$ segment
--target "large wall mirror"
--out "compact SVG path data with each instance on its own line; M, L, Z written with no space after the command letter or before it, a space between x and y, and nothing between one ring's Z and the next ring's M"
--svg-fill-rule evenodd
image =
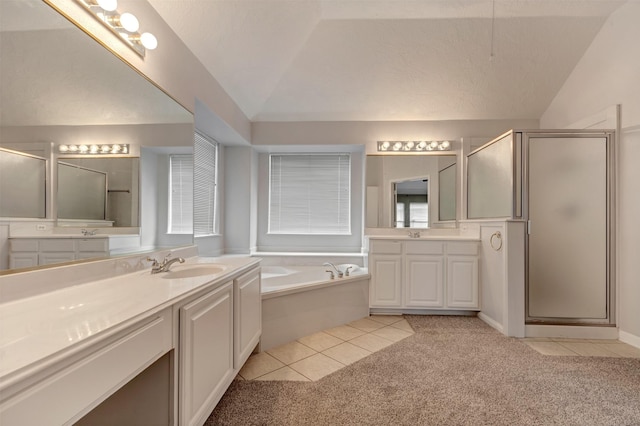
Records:
M365 222L367 228L428 228L447 224L456 219L456 153L441 155L367 155L366 166L366 205Z
M169 157L174 154L191 153L193 148L193 115L169 96L41 0L1 0L0 5L0 92L3 98L0 113L0 147L24 154L25 159L40 158L45 160L46 185L34 202L43 213L31 217L31 221L42 220L56 229L90 226L94 228L122 229L141 236L139 250L148 250L162 246L179 245L192 242L192 236L172 240L167 234L166 211ZM33 176L22 167L15 167L9 177L3 175L0 187L0 206L19 206L25 191L11 190L13 182L25 182ZM30 223L14 209L2 209L4 213L0 219L0 270L7 270L11 225L19 222ZM129 153L103 155L75 152L61 153L59 147L63 145L129 144Z

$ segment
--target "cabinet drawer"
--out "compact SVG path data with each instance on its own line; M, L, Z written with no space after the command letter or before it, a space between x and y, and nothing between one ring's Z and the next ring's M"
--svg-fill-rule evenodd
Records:
M32 239L10 239L10 250L13 252L38 252L38 240Z
M396 241L376 240L372 240L370 246L370 252L373 254L402 254L402 242Z
M108 244L107 239L103 238L98 239L92 239L78 240L78 251L83 252L103 252L108 250Z
M479 244L476 242L447 242L447 253L453 255L472 255L474 256L478 254L478 248Z
M40 251L55 252L75 252L75 241L72 239L44 239L40 241Z
M438 255L444 253L444 243L440 241L405 241L405 254L421 254Z

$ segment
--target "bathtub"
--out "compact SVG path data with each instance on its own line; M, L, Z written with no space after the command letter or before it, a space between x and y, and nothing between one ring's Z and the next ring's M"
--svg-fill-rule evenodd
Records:
M368 316L369 312L369 273L365 268L355 266L349 277L330 279L329 268L324 266L262 266L262 333L260 350L264 351L325 329L335 327ZM344 271L345 265L335 265Z

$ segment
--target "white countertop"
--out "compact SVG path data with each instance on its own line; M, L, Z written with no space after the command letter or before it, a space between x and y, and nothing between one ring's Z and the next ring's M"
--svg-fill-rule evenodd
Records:
M422 235L419 237L410 237L407 235L368 235L365 237L369 239L390 240L415 241L425 241L423 240L432 241L481 241L478 237L466 235Z
M234 277L240 270L260 263L260 258L242 257L225 257L221 258L191 258L183 265L196 264L219 264L227 267L224 271L212 275L175 279L163 278L163 273L151 275L149 269L119 276L74 286L35 296L0 304L0 384L11 376L19 375L21 369L70 349L109 329L163 309L195 293L207 284L221 284Z

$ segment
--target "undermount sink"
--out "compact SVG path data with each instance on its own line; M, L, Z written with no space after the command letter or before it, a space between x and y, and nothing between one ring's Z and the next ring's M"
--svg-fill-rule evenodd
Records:
M188 265L176 266L166 273L161 273L161 277L167 279L175 279L195 277L210 275L214 275L223 272L226 268L225 266L219 265L193 264L195 265Z

